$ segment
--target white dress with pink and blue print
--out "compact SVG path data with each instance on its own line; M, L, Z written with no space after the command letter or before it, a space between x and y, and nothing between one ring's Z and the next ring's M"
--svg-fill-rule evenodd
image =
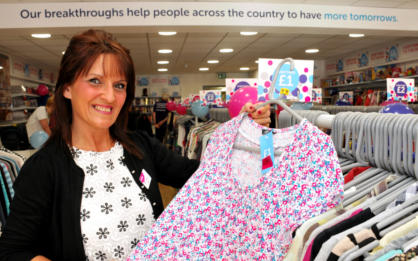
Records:
M273 144L284 153L274 159L277 165L264 175L261 174L261 162L259 153L233 149L234 143L242 145L255 147L264 128L242 114L219 126L212 136L199 168L179 192L131 254L128 260L283 260L292 241L292 232L305 221L332 208L341 202L343 193L343 178L338 162L337 155L330 137L306 120L290 128L273 130Z

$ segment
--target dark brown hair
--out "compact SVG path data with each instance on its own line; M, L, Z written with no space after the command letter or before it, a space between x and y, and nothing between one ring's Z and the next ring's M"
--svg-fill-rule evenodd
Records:
M120 142L126 150L142 159L142 154L135 144L131 140L126 133L128 116L128 110L134 98L135 88L135 74L133 62L128 50L115 40L111 34L101 30L93 30L91 29L80 34L73 36L61 60L59 73L55 91L55 106L54 115L56 120L56 124L52 131L51 140L58 139L61 144L72 145L71 127L72 121L72 108L71 101L64 97L64 91L66 87L74 83L79 76L87 74L98 57L103 54L110 54L115 56L119 64L115 64L115 69L117 73L125 76L127 83L127 93L125 102L115 122L110 128L110 134L112 138Z

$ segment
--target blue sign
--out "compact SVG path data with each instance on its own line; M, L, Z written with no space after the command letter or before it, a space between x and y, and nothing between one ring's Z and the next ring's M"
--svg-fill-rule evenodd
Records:
M171 78L170 81L170 85L179 85L179 81L178 77L175 77L175 76Z
M386 61L389 62L398 60L399 54L398 55L398 50L396 46L392 46L386 53Z
M368 56L364 53L363 53L360 58L359 61L359 65L360 67L367 66L368 66L369 61Z
M337 72L342 71L343 71L344 67L344 65L342 59L339 59L336 65L336 70Z
M408 87L406 83L402 81L398 81L395 85L394 87L394 91L396 94L396 96L403 97L407 94Z
M216 94L212 92L208 92L207 94L206 92L205 99L208 103L215 103L216 99Z
M148 86L149 82L147 78L145 77L140 77L142 78L138 80L139 87L140 86Z
M275 88L275 92L273 96L275 99L279 97L286 99L288 95L290 95L300 98L298 97L299 93L298 88L297 89L299 82L299 74L295 67L293 71L290 70L290 65L288 64L284 64L280 69L274 88ZM275 75L276 71L272 74Z
M248 82L242 81L241 81L237 83L234 89L234 93L235 92L239 89L245 87L251 86Z

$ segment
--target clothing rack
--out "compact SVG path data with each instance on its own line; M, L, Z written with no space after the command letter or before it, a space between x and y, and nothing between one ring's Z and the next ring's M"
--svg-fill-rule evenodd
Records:
M2 146L0 146L0 227L5 224L7 216L9 212L9 207L12 200L14 196L13 184L18 175L23 164L26 158L20 154L13 151L9 150Z
M346 106L326 105L313 105L312 110L320 110L329 112L331 114L336 114L340 112L349 111L370 112L377 112L382 109L382 106ZM408 104L408 107L412 109L417 115L418 113L418 104Z
M321 128L325 128L330 129L335 115L332 115L324 111L302 110L297 110L297 113L304 117L315 125ZM214 108L209 110L209 114L210 118L221 123L230 120L230 117L227 108ZM296 123L291 123L287 124L283 123L282 119L285 119L285 121L289 121L294 118L286 111L281 111L279 117L279 127L282 128L290 126ZM274 113L274 110L271 112Z

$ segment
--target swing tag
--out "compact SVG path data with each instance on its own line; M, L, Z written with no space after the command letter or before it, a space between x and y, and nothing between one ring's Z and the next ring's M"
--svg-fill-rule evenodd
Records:
M263 134L260 138L260 147L261 151L260 152L261 156L261 160L262 166L261 165L262 174L265 174L273 167L274 163L274 156L273 137L272 132L267 130L263 130ZM264 132L268 131L268 133Z

